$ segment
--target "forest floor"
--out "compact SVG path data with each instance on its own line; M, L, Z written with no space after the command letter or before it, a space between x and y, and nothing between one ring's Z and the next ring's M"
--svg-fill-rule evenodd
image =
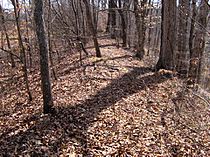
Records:
M94 57L94 48L87 49L92 55L83 58L81 63L78 54L66 54L62 58L60 63L56 63L55 68L58 79L52 81L52 88L56 113L46 115L42 114L42 98L40 86L40 75L37 69L29 74L30 86L34 100L29 103L20 68L10 69L7 63L3 63L2 71L0 79L0 156L68 156L72 157L77 156L121 156L126 157L149 156L161 157L176 156L186 156L205 157L210 156L210 141L209 134L210 126L209 121L210 117L208 100L203 98L195 93L185 85L186 80L180 77L175 73L168 71L152 72L151 67L151 61L147 56L142 62L134 57L134 53L124 49L112 45L114 41L103 39L99 43L110 43L110 46L103 46L101 50L103 57L99 58Z

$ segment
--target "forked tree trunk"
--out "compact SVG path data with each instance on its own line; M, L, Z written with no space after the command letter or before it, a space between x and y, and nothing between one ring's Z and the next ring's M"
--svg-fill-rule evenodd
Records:
M162 0L162 12L161 31L161 43L159 59L156 66L156 70L164 69L171 70L174 68L174 54L176 42L176 0Z
M93 23L93 19L91 13L89 4L87 0L83 0L83 2L85 5L87 20L88 25L90 30L91 31L94 44L96 53L96 57L101 57L101 54L97 38L97 32L95 28Z
M50 76L49 69L49 55L45 30L44 26L43 11L43 0L35 0L34 3L34 19L36 28L36 32L38 40L40 55L40 59L41 75L41 79L43 98L43 105L44 113L49 113L52 111L53 103L51 88Z
M18 37L18 42L20 50L20 57L23 64L22 69L22 70L24 74L24 79L25 83L28 96L29 101L32 101L32 97L29 87L28 75L27 71L26 62L26 58L25 47L24 47L22 38L21 33L19 21L19 12L20 14L19 4L18 0L12 0L12 3L14 7L15 19L17 29Z
M79 14L79 4L77 4L77 9L74 3L76 2L73 0L71 1L72 5L72 8L74 13L75 23L75 27L74 25L76 32L77 36L77 40L78 44L77 42L79 48L81 48L84 52L87 57L88 53L85 48L84 45L84 43L82 39L80 34L82 34L81 24L82 22L80 21ZM79 2L77 1L76 1L77 3Z

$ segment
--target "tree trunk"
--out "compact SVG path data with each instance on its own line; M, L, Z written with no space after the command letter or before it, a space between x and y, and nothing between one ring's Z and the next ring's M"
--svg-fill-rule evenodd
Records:
M206 40L204 54L202 68L202 74L203 74L201 78L203 80L200 80L202 84L203 88L209 92L210 92L210 67L209 69L210 61L210 37L209 37L210 35L210 34L208 35L206 35ZM208 19L207 30L210 30L210 13L209 11Z
M23 64L22 69L22 70L24 74L24 79L26 87L26 88L28 95L29 101L32 101L32 97L29 87L28 75L27 71L26 62L26 56L25 49L23 43L20 29L19 18L20 9L19 8L19 4L18 0L12 0L12 3L14 7L15 19L17 29L18 37L18 42L20 49L20 57Z
M121 22L122 32L122 42L123 40L122 46L125 47L126 47L127 43L127 39L126 28L126 24L125 17L123 12L124 11L120 9L126 9L125 5L125 1L122 7L121 4L122 6L121 2L122 4L121 0L119 0L119 10L118 11L121 18Z
M41 75L41 79L43 98L43 107L44 113L50 113L52 110L53 102L51 88L50 76L49 69L49 57L47 43L46 35L44 26L43 11L43 0L37 0L35 1L34 2L34 19L36 28L36 32L38 40L40 55L40 59Z
M146 10L146 6L147 0L144 0L139 3L139 1L138 0L134 0L134 10L136 22L137 31L138 37L137 50L136 57L137 57L141 59L143 59L145 53L144 49L145 39L146 27L145 22Z
M28 52L28 60L27 59L25 60L28 61L28 62L29 63L25 65L29 65L26 67L29 67L30 71L32 67L32 54L31 49L32 51L31 46L29 34L29 29L28 25L29 27L29 22L32 22L30 21L29 20L27 13L27 7L26 0L23 0L24 6L25 21L26 25L26 33L25 42L27 43L26 47L27 45L26 52ZM26 54L26 59L27 57L27 56Z
M192 0L192 5L191 6L192 10L191 21L190 30L189 43L190 57L191 58L193 51L192 53L193 49L193 43L194 33L195 25L196 11L196 0Z
M176 0L162 0L162 12L161 31L161 43L159 59L156 66L156 70L164 69L171 70L174 68L174 54L176 43Z
M205 0L202 0L201 2L200 9L198 14L198 18L197 20L199 24L197 27L197 29L195 31L194 45L192 50L192 54L190 56L190 61L189 76L193 78L192 82L196 82L199 83L199 81L201 73L201 66L203 54L205 46L205 39L207 23L207 18L209 11L209 7Z
M106 32L111 33L111 38L114 39L116 38L116 32L115 34L116 24L116 11L114 9L116 8L114 0L109 0L108 5L109 9L108 14L108 20L106 30Z
M74 13L75 21L75 28L77 36L78 47L80 47L84 52L87 57L88 53L85 48L84 45L83 41L80 34L82 34L81 29L82 31L81 26L81 24L79 16L79 7L78 9L79 4L77 5L77 9L74 4L74 0L70 1L72 2L72 8ZM78 1L77 2L78 4Z
M147 56L149 56L150 52L150 48L151 40L152 36L151 38L152 31L152 27L151 29L152 25L152 18L153 14L151 13L153 13L153 9L149 8L148 10L147 8L147 13L146 13L148 17L149 15L149 19L148 26L149 27L148 34L148 45ZM148 5L149 7L153 6L153 2L150 1L152 0L149 0Z
M57 79L56 73L55 71L53 59L52 52L51 36L51 0L48 0L48 13L47 28L48 43L49 51L49 58L52 71L53 76L56 81Z
M83 0L84 5L85 3L86 12L87 20L89 27L89 28L91 32L93 37L92 36L96 52L96 57L101 57L101 54L97 38L97 32L94 26L93 21L91 14L91 13L88 1L87 0Z
M187 66L186 61L188 46L187 48L188 38L188 18L190 14L190 0L180 0L179 3L179 18L178 35L178 53L176 55L176 70L181 73L185 73L186 75L187 70Z
M3 30L5 34L6 38L7 44L9 51L11 51L11 47L10 40L8 35L6 26L4 16L3 10L1 4L0 5L0 14L2 22ZM15 66L15 62L12 54L9 54L10 56L12 68L16 67Z

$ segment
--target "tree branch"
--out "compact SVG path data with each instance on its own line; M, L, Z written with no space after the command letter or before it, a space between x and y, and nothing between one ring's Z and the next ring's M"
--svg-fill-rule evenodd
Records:
M1 50L16 57L16 58L20 60L21 63L23 63L23 62L19 56L15 54L8 50L1 48L0 49Z

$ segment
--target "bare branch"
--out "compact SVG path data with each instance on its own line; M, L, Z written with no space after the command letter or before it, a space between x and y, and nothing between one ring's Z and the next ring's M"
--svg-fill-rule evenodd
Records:
M18 60L19 58L19 60L22 64L23 62L20 57L9 50L8 50L1 48L0 49L1 50L16 57Z

